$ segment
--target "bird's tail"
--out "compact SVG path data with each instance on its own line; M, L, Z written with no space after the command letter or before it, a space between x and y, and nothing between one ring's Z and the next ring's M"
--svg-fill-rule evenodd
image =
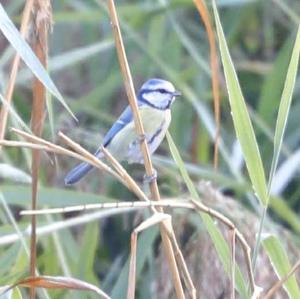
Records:
M67 185L71 185L76 183L77 182L90 171L92 170L93 166L85 162L81 163L71 170L66 176L64 180L65 184Z
M71 170L66 176L64 180L65 184L67 185L71 185L76 183L80 180L89 172L93 169L93 166L88 163L84 162L82 163L81 163ZM94 155L99 159L103 157L103 155L101 151L99 150L98 149Z

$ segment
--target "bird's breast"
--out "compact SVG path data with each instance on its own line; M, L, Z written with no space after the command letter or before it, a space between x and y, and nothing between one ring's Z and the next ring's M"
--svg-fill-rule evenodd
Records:
M146 106L142 106L139 110L144 130L146 135L151 135L155 134L159 127L164 126L168 127L170 123L171 119L171 114L169 109L165 110L160 110L150 107Z
M150 153L153 153L157 148L163 139L165 135L171 120L171 114L169 109L165 110L159 110L151 107L145 106L140 106L139 110L143 126ZM130 163L142 163L143 159L140 149L140 142L136 132L135 126L133 121L128 124L116 135L108 146L108 150L119 160L126 160Z

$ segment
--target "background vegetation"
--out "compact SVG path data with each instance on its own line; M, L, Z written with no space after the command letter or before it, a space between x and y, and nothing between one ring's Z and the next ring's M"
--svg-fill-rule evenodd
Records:
M221 109L221 134L218 171L213 170L214 132L215 128L207 36L200 17L192 2L184 0L159 1L116 1L129 62L136 90L150 77L160 77L171 81L184 95L173 105L170 132L191 177L204 202L229 217L245 235L253 250L262 208L258 200L254 197L250 181L235 134L224 75L220 75ZM48 102L48 116L45 121L44 138L58 144L57 132L61 131L91 151L99 146L104 134L128 103L116 54L109 17L104 2L93 0L52 1L54 25L49 42L49 74L78 120L77 124L60 102L53 100ZM222 25L255 132L265 172L269 175L272 162L274 133L281 96L300 18L300 2L293 0L221 0L217 2ZM38 225L45 230L38 243L38 267L43 274L73 276L100 286L115 298L124 298L127 272L125 265L128 258L130 234L135 226L147 216L147 212L130 213L111 217L101 211L69 215L65 217L57 215L38 217ZM293 97L278 167L275 171L270 192L271 198L264 232L280 237L281 244L275 239L267 239L257 269L266 268L265 251L271 259L280 260L285 267L281 272L275 264L276 272L284 276L299 257L300 207L299 169L300 159L299 145L300 81L297 76ZM0 285L11 284L28 273L28 252L24 243L15 241L19 238L16 228L25 232L30 220L19 216L19 210L30 207L31 155L30 149L4 148L1 153L0 176L0 197L2 205L0 215ZM127 189L113 179L96 171L74 187L64 187L64 175L78 162L70 158L41 155L39 207L56 207L121 200L130 201L137 199ZM183 210L172 211L174 228L178 233L179 242L190 263L193 280L201 278L202 288L210 284L202 282L211 274L227 277L220 263L212 268L202 260L209 260L211 242L202 223ZM160 267L160 237L155 227L141 235L138 260L138 275L137 298L171 298L175 293L162 293L157 277L168 280L166 270ZM158 185L163 197L187 198L188 194L185 183L165 141L153 159L154 165L158 172ZM9 116L10 126L19 127L16 115L29 127L31 110L31 73L23 64L18 75L13 98L14 115ZM5 93L11 61L15 53L2 35L0 41L0 72L1 96ZM12 20L18 25L24 2L14 0L1 3ZM96 298L95 294L55 290L48 293L49 298ZM211 182L214 189L235 199L211 200L203 180ZM140 166L124 165L141 185L144 169ZM226 292L227 278L223 280L214 294L204 292L203 298L217 298ZM295 281L287 293L278 294L279 298L297 298L299 289ZM270 280L257 272L258 284L266 289L272 285ZM204 252L198 260L188 259L197 251ZM203 234L210 247L198 246ZM16 139L15 133L7 132L6 139ZM211 2L206 2L214 20ZM195 271L197 260L203 267ZM12 215L18 223L12 226ZM112 210L111 214L119 214L118 210Z

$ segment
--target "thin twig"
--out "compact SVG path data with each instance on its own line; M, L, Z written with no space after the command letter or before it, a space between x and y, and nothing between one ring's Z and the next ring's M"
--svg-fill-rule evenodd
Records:
M214 151L214 168L217 169L218 165L218 151L220 135L220 103L219 80L219 72L218 59L215 40L214 36L214 32L211 20L210 19L208 10L203 0L194 0L194 3L199 13L200 14L206 30L209 42L210 48L210 60L212 75L212 89L214 100L214 110L216 126L215 142Z
M105 147L102 147L101 149L106 159L113 165L115 169L119 174L122 177L128 182L128 188L136 194L140 199L145 201L149 201L148 197L145 194L138 185L128 173L124 168L110 153Z
M146 173L149 177L154 173L153 169L143 127L137 104L133 82L128 63L121 33L115 5L113 0L108 0L108 6L113 30L115 42L122 74L123 74L126 91L133 114L136 131L141 140L141 150L143 155ZM178 298L183 299L185 298L181 281L174 253L170 239L168 237L163 224L161 224L160 229L163 243L170 267L176 292ZM153 180L150 184L150 189L153 200L160 200L160 196L156 180ZM163 213L163 210L158 211Z
M51 5L49 0L44 0L43 2L39 1L34 1L33 14L34 32L32 36L33 42L33 48L37 57L45 68L47 68L48 60L48 31L52 25ZM31 127L33 134L39 137L41 136L44 124L46 100L46 90L43 84L38 79L34 77L33 82L33 101L32 108ZM38 180L40 165L40 151L32 148L32 162L31 166L32 172L32 208L34 211L37 207L38 195ZM30 256L30 275L35 278L36 272L36 235L36 219L35 215L32 215L31 222L31 233ZM36 297L35 289L33 286L30 290L30 298L35 299Z
M23 215L30 215L34 213L37 215L41 214L60 213L65 213L95 209L114 209L130 207L140 208L157 207L180 208L184 208L191 209L204 212L215 218L227 226L231 230L235 230L235 235L237 239L240 243L244 252L251 288L252 292L256 288L254 280L254 276L252 271L251 262L250 251L250 247L242 234L229 219L219 212L213 209L208 207L201 203L197 201L191 200L184 200L180 201L177 199L166 199L158 201L136 202L124 202L91 204L83 205L73 206L62 208L45 209L41 210L31 211L29 210L20 212ZM178 247L174 244L175 249Z
M103 162L92 154L86 150L77 143L72 140L61 132L57 133L61 139L69 146L72 148L81 155L87 158L88 160L92 161L94 165L97 164L99 169L106 172L111 175L118 179L120 181L126 186L128 185L126 183L121 176L110 167Z
M1 111L0 114L0 140L4 139L7 123L9 109L12 98L13 93L17 75L18 69L20 62L20 55L16 54L13 61L11 69L9 82L8 85L5 95L5 97L7 105L2 105ZM33 5L33 0L29 0L27 1L26 2L25 7L23 12L22 21L20 29L20 33L23 38L27 35L28 27L30 20L31 13ZM1 146L0 149L1 151Z
M72 151L66 149L60 146L54 144L45 140L32 135L18 129L13 128L12 131L21 136L27 140L32 141L30 142L14 141L0 140L0 145L6 146L17 147L24 147L33 149L37 149L46 151L61 155L66 155L88 163L101 170L104 171L113 176L126 186L126 184L120 176L113 170L108 166L98 159L94 159L95 157L88 152L83 149L87 155L81 155ZM90 158L93 157L93 159Z
M291 269L283 278L278 281L269 289L267 293L262 299L268 299L272 298L273 295L277 292L279 288L281 288L286 281L300 268L300 259Z
M254 275L252 270L251 261L251 257L250 253L251 251L250 247L244 238L242 234L235 226L232 221L219 212L210 208L207 207L203 204L198 201L192 200L193 203L198 210L207 213L220 221L231 229L235 229L236 238L238 239L243 249L246 262L247 270L250 282L251 290L253 292L254 292L256 285L255 286Z
M136 275L136 258L137 242L138 234L146 229L150 228L150 227L162 222L167 223L168 223L170 228L171 224L171 216L167 214L159 213L154 213L152 216L145 220L136 227L133 231L131 235L131 243L130 258L129 275L128 282L127 295L127 299L135 299L135 295Z
M20 212L20 215L31 215L33 214L38 215L53 214L70 213L84 211L88 210L105 209L109 209L128 208L133 207L137 208L160 207L175 208L179 208L194 209L194 204L188 200L168 199L163 199L158 202L156 201L146 201L148 202L143 201L121 202L114 202L100 203L81 205L71 206L59 208L52 208L36 210L24 210Z

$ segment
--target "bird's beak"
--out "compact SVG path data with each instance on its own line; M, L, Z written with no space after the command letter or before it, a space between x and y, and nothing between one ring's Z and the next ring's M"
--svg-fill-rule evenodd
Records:
M181 96L182 95L181 92L177 91L174 91L173 94L173 96Z

